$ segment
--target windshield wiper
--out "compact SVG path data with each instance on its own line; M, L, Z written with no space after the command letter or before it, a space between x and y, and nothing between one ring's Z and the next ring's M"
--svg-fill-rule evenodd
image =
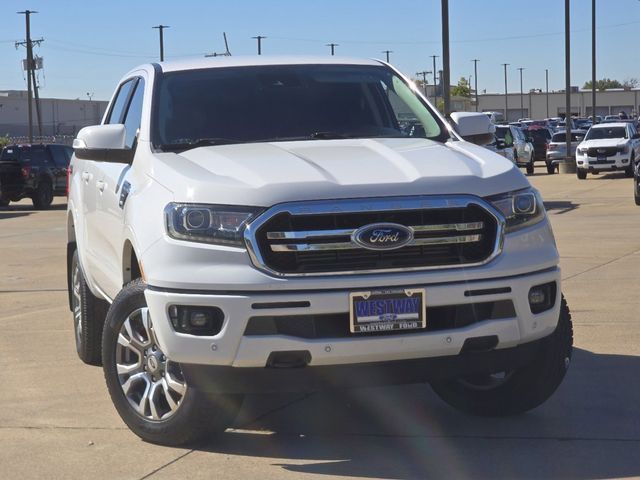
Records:
M161 144L157 147L164 151L184 151L195 148L205 146L212 146L242 143L242 141L232 139L216 137L210 138L202 138L175 143Z
M353 138L348 135L335 132L327 131L320 131L309 134L309 138L314 139L342 139Z

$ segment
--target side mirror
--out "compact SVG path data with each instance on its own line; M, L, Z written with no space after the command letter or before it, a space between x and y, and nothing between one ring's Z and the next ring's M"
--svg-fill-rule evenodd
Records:
M636 132L633 136L632 138L635 139L639 139L640 137L640 133Z
M134 150L130 148L125 148L126 130L124 124L110 124L108 125L98 125L85 127L80 130L73 142L73 146L76 157L82 159L115 163L132 164Z
M450 116L459 135L468 141L480 145L486 145L492 143L494 139L495 127L491 120L486 114L479 112L453 112Z

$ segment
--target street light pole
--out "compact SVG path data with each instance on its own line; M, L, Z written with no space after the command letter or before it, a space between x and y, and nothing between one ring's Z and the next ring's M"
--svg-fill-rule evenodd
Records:
M597 123L596 122L596 0L592 0L592 114L593 124Z
M549 70L545 68L545 72L546 92L546 118L550 118L549 113L549 75L548 77Z
M159 34L160 54L160 62L164 61L164 48L163 31L164 29L169 28L169 26L160 24L151 28L157 29L159 30Z
M425 97L427 97L427 87L426 89L427 82L426 78L427 74L432 73L429 71L420 71L422 72L417 72L416 75L421 75L423 79L423 92Z
M522 117L520 118L524 118L523 97L523 72L524 68L523 67L519 67L518 69L520 74L520 99L521 113Z
M477 67L478 59L473 59L474 66L474 70L475 96L476 112L479 111L478 92L478 82Z
M505 95L505 111L504 120L508 122L508 95L507 74L507 67L510 64L504 63L502 65L504 68L504 75Z
M570 76L570 0L565 0L565 116L566 132L565 136L566 144L566 152L567 156L566 161L570 161L569 157L571 150L571 96L570 87L571 87Z
M444 116L448 117L451 112L450 95L450 54L449 31L449 0L441 0L442 43L443 70L441 80L443 88L444 112Z

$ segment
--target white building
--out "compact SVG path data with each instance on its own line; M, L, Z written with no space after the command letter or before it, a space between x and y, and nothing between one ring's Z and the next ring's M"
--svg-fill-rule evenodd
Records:
M40 109L42 125L42 136L68 135L73 137L79 129L85 126L99 123L107 106L108 102L85 99L78 99L74 100L66 99L40 98ZM23 137L28 134L28 103L26 91L8 90L10 91L0 91L0 136ZM39 136L35 100L32 105L32 112L33 132L34 136Z

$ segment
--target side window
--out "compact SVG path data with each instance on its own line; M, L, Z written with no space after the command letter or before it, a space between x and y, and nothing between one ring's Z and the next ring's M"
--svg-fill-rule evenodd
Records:
M132 148L134 144L139 129L141 124L142 107L144 94L144 88L145 84L143 79L141 77L138 82L128 107L124 123L126 132L125 147L128 148Z
M67 167L69 163L69 159L66 154L65 147L58 145L51 145L48 147L51 154L54 162L56 166L61 167Z
M117 124L122 123L132 88L136 84L136 79L131 79L121 85L113 102L107 119L105 124Z

